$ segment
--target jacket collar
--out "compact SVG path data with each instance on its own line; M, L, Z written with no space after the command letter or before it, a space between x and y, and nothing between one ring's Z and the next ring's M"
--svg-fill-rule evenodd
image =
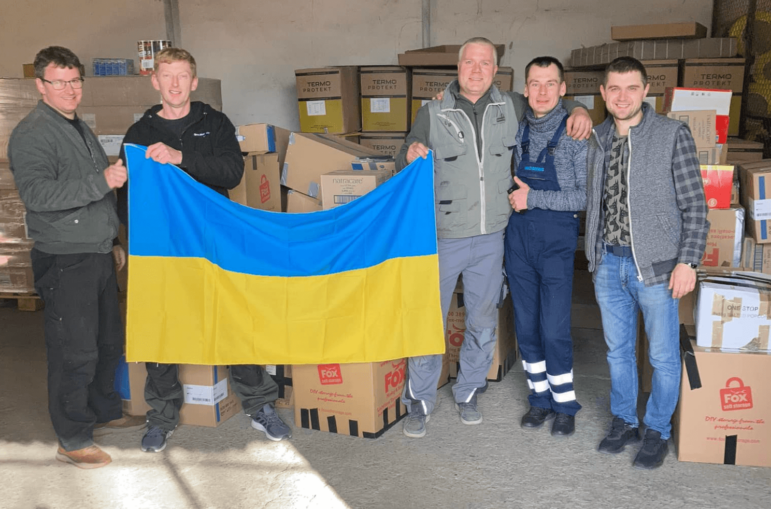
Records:
M456 79L449 84L444 91L443 98L440 104L440 108L443 110L448 109L455 109L456 107L457 101L460 96L459 82ZM481 101L485 96L489 95L489 103L502 103L504 100L503 96L494 84L493 84L483 96L478 100Z
M189 118L191 124L200 120L206 113L204 107L204 103L197 101L193 101L191 104L191 108L188 116L182 118ZM152 107L145 112L144 118L153 122L163 118L157 114L162 110L163 106L161 103Z

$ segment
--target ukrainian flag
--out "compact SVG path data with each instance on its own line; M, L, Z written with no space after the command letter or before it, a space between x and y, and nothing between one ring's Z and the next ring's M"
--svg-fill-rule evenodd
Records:
M432 158L420 159L367 195L332 210L303 214L278 213L253 209L230 201L170 164L163 165L145 158L145 147L125 145L129 176L129 280L127 330L127 361L216 365L249 364L310 364L375 362L444 352L444 335L440 304Z

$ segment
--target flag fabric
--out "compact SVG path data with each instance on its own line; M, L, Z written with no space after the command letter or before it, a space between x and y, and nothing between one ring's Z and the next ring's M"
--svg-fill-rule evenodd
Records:
M203 185L173 165L163 165L146 158L144 146L125 145L129 177L129 270L127 324L127 361L216 365L249 364L309 364L374 362L444 352L444 334L440 303L432 157L418 160L368 194L334 209L303 214L268 212L237 204Z

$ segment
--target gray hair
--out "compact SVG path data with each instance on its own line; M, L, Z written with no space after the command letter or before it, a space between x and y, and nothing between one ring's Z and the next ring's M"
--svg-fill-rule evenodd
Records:
M474 37L464 42L459 51L458 57L458 61L460 62L465 48L468 44L482 44L490 46L492 48L494 57L494 63L497 67L498 63L498 57L497 50L495 46L489 39L482 37Z

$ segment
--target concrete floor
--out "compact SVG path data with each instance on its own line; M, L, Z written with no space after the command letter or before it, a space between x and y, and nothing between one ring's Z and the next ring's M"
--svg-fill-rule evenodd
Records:
M521 507L622 508L771 508L771 469L677 462L673 443L664 466L650 473L630 468L636 449L630 449L617 456L605 456L594 451L609 422L609 379L601 330L588 327L597 315L587 274L577 273L574 323L584 327L574 329L576 389L584 409L578 414L576 435L567 439L553 439L545 429L527 433L518 427L519 418L527 409L527 389L520 364L479 399L485 422L478 426L462 425L453 407L449 384L440 390L440 403L429 424L427 437L416 441L403 436L400 422L376 441L293 428L293 439L275 444L250 427L248 418L241 413L216 429L180 427L162 454L147 454L138 450L142 431L102 434L95 440L114 458L111 466L88 472L54 461L56 442L47 412L43 312L23 313L6 303L0 313L0 508L307 508L517 508ZM282 417L292 424L292 411L280 410Z

